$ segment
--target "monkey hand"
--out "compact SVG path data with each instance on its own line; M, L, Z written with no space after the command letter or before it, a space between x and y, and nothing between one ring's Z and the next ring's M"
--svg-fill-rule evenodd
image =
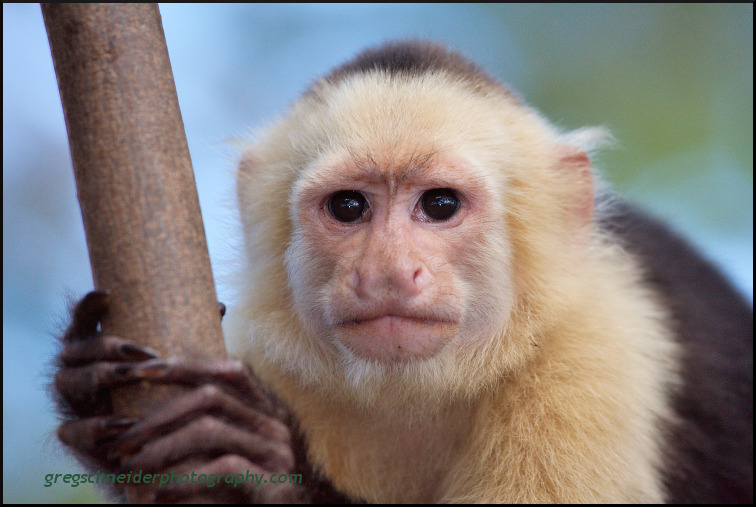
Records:
M70 419L59 427L58 436L63 443L72 448L83 462L93 469L111 473L167 474L172 478L188 473L189 481L172 480L155 491L153 500L171 502L210 498L214 501L276 502L307 501L322 488L289 483L290 473L306 471L309 467L297 463L292 445L291 417L285 406L263 388L260 382L244 364L236 360L198 361L177 358L160 359L153 350L97 331L98 322L108 309L109 295L95 291L84 297L75 308L72 322L66 333L55 380L61 410ZM182 394L138 418L114 417L110 397L110 390L140 381L184 386L188 389Z

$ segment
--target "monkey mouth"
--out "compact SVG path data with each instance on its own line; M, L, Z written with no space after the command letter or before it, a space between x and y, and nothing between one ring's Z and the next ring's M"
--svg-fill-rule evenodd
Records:
M365 324L379 323L396 324L436 325L442 325L446 326L455 324L451 319L442 319L435 316L416 315L393 313L383 313L381 314L367 315L354 317L339 321L337 324L338 327L348 327L359 326Z
M365 359L392 362L401 362L428 359L436 355L458 332L456 322L430 315L388 312L384 313L361 315L342 320L337 326L335 336L342 344L354 354Z

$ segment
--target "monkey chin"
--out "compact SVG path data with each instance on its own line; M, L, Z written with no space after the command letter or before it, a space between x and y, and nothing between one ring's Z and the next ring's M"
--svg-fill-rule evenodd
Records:
M456 325L452 322L394 315L383 315L363 320L351 320L338 325L335 335L339 342L356 356L369 361L388 362L408 362L429 359L437 355L456 334Z

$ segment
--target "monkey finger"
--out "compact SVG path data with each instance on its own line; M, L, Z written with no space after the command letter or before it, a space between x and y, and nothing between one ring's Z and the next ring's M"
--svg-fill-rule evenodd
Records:
M62 368L56 374L54 380L56 389L69 404L75 413L80 416L95 415L104 415L108 408L109 393L111 388L130 384L144 379L147 374L153 370L165 368L166 363L158 359L154 359L140 363L119 363L97 362L89 365L76 368Z
M86 455L95 455L99 453L104 457L105 453L102 447L103 442L113 438L139 421L139 418L120 418L108 416L99 416L90 418L77 420L61 424L57 431L58 438L68 446Z
M122 464L121 471L126 474L129 470L141 470L147 473L155 473L179 462L198 456L217 456L225 454L235 454L245 457L270 473L287 473L293 469L295 461L290 445L286 443L272 440L239 428L217 418L209 416L203 416L174 432L143 446L137 454L128 459Z
M237 360L207 361L200 361L172 358L162 362L165 367L153 367L153 360L142 363L133 363L128 367L124 366L122 373L125 377L135 380L146 380L158 383L174 383L190 386L199 386L207 384L215 384L237 398L246 400L260 410L269 415L281 416L277 412L277 405L273 402L271 394L267 393L258 379L243 363Z
M108 310L110 303L110 294L106 291L96 290L89 293L80 300L75 307L73 313L73 319L71 324L64 335L64 341L69 342L90 338L97 334L97 327L101 319Z
M113 444L109 456L112 459L131 454L148 442L204 415L213 415L238 427L246 429L268 439L290 445L291 437L288 427L282 422L240 402L215 385L208 384L190 392L154 413L149 415L138 424L133 426L119 436Z
M60 357L64 365L73 367L85 365L97 361L116 361L120 362L141 361L157 358L158 354L153 349L113 336L106 335L97 340L83 341L74 341L66 344L61 352Z

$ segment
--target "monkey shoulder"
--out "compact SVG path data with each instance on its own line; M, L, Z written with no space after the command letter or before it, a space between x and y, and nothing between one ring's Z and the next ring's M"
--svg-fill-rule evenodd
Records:
M753 311L746 300L714 265L685 240L665 225L629 203L616 200L601 222L602 227L614 234L628 251L640 260L646 285L657 293L671 316L671 325L682 351L681 364L682 385L673 396L672 405L678 420L668 430L668 448L665 480L670 500L677 502L704 502L714 499L730 502L749 501L753 496L753 404Z

